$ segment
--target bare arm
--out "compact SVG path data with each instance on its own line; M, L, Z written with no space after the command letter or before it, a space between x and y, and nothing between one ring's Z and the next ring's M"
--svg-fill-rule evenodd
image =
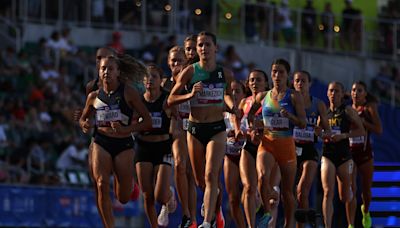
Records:
M90 122L90 118L93 113L94 109L93 104L97 96L98 92L99 91L94 91L90 93L89 93L88 97L87 97L85 106L79 119L79 124L82 129L82 130L84 133L88 133L91 127L92 128L93 127L91 123Z
M226 81L226 88L224 96L224 100L228 108L232 113L236 114L234 98L233 99L232 94L231 83L234 79L232 72L224 68L224 73Z
M318 110L319 114L319 117L318 126L320 126L326 131L330 131L331 129L328 120L327 113L327 109L325 105L322 101L319 101L317 105Z
M295 112L296 110L296 115L293 114L286 111L281 112L281 114L282 114L288 118L293 124L301 128L305 128L306 126L306 116L304 102L302 95L298 92L297 91L293 91L292 95L291 93L292 104L294 104Z
M129 106L135 110L137 112L138 116L142 117L143 121L135 123L131 123L128 127L127 131L131 132L135 132L142 131L149 129L152 127L152 123L151 119L150 114L146 107L143 103L137 91L133 88L129 86L125 86L125 94L126 100Z
M250 129L254 128L253 127L254 119L255 114L260 107L261 107L261 102L263 98L264 98L267 93L268 92L264 92L257 94L256 98L249 111L248 116L248 124Z
M365 128L365 129L371 132L378 134L382 134L383 129L382 128L381 120L379 114L376 103L369 103L367 107L367 109L371 116L371 122L366 121L368 120L362 119L362 121Z
M194 68L190 65L183 70L177 78L177 79L176 83L172 89L168 98L167 103L170 106L179 104L184 102L190 99L194 96L196 92L198 92L202 90L201 82L196 83L193 87L192 91L189 93L180 96L180 92L184 89L184 86L190 81L192 77L194 72Z
M357 113L351 106L347 106L345 110L347 115L351 121L353 126L350 131L345 138L356 137L365 135L365 130L363 126L361 118L359 117Z

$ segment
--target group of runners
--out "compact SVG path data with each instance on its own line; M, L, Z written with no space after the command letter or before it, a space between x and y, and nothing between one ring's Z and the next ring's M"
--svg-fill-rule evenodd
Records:
M228 195L231 216L237 227L275 227L277 220L277 207L282 199L284 215L284 227L304 227L302 223L296 223L294 214L297 208L308 209L310 190L320 168L323 193L322 211L325 227L332 227L333 203L336 180L340 199L346 204L346 214L349 227L353 227L357 203L355 195L357 172L362 176L362 223L364 227L372 227L369 212L373 167L373 156L370 140L370 133L381 133L382 129L377 107L377 101L368 93L366 83L356 81L351 87L351 102L344 100L346 90L341 82L330 82L327 91L328 105L310 94L311 76L307 71L299 70L292 74L290 64L284 59L275 59L270 66L270 78L264 70L252 69L245 82L235 80L231 71L217 64L217 38L207 31L185 38L183 46L172 47L168 54L168 65L173 75L165 80L163 70L155 64L144 65L129 55L122 55L107 47L98 49L96 59L98 78L88 83L86 104L82 112L76 112L83 132L92 134L89 161L90 172L95 186L97 208L105 227L114 227L109 181L113 181L114 196L122 203L128 203L136 182L143 195L144 209L151 227L169 227L168 214L173 213L177 207L176 191L183 215L180 227L224 227L224 216L221 208L223 189L220 177L223 170L225 181L225 189ZM198 208L196 186L203 191L204 195L200 212L204 218L202 222L196 220ZM146 91L141 95L134 87L142 82ZM323 140L322 157L316 147L318 140ZM262 210L260 218L256 219L257 210ZM160 212L156 211L156 202L161 205Z

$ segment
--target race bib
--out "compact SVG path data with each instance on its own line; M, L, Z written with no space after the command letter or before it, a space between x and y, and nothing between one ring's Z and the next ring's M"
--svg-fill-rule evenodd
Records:
M98 126L108 126L110 122L119 121L122 119L121 110L119 109L106 109L102 110L96 110L96 122Z
M271 116L264 118L264 124L267 128L274 129L288 129L289 127L289 119L285 117Z
M183 120L182 118L183 130L187 131L188 129L189 124L189 120L186 118L184 118Z
M189 114L190 112L190 104L189 102L185 102L178 105L178 110L180 113L184 113Z
M360 136L358 137L353 137L349 138L349 140L350 146L362 144L364 144L365 141L364 136Z
M243 140L235 141L235 139L233 138L229 138L227 139L226 148L226 154L237 155L239 155L241 150L243 147L245 141Z
M224 90L224 83L208 84L203 83L203 89L199 94L198 92L194 100L192 100L192 106L206 106L215 104L219 104L223 102Z
M162 124L162 120L161 113L157 112L152 112L154 113L151 113L152 124L152 128L161 128Z
M333 135L336 135L341 134L341 130L340 129L336 129L334 127L331 131L332 136Z
M295 127L293 132L293 136L296 141L302 141L313 142L314 140L314 128L310 127L309 128L301 129L297 127Z

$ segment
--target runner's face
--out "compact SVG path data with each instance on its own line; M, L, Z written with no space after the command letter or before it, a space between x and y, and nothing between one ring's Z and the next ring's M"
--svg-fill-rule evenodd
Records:
M197 54L199 55L200 59L204 60L215 59L216 52L217 48L213 41L211 37L206 35L202 35L197 38Z
M191 40L189 40L185 42L184 46L186 58L190 60L194 59L197 55L196 48L196 42Z
M149 70L149 74L145 76L143 81L146 89L147 90L158 88L160 88L161 82L161 76L157 70L153 68L150 68Z
M296 74L295 72L293 83L295 90L300 92L307 91L309 90L310 84L307 75L303 73L299 72L297 72Z
M342 100L344 96L344 93L340 85L336 83L330 83L328 87L327 95L329 100L331 104L335 104L336 106L340 105Z
M172 72L173 77L174 76L178 74L182 69L184 65L186 62L185 56L184 56L183 52L171 52L168 57L168 65Z
M364 103L366 99L367 93L363 85L356 83L352 85L351 95L353 102L354 103Z
M251 72L248 79L248 85L253 95L254 95L257 93L265 91L266 87L266 83L264 75L260 72L254 71L255 72Z
M118 80L118 77L120 73L118 66L115 60L107 58L103 58L100 62L100 67L99 71L100 79L104 82L102 83L110 84Z
M112 51L111 51L108 49L104 48L100 48L96 53L96 68L98 71L100 67L100 63L101 59L106 57L109 56L113 55Z
M284 65L278 64L273 64L271 68L271 76L274 88L275 87L281 87L286 85L287 83L288 77L288 73L285 68Z
M232 93L235 101L236 105L245 97L245 94L243 90L243 86L238 83L239 82L233 81L231 84Z

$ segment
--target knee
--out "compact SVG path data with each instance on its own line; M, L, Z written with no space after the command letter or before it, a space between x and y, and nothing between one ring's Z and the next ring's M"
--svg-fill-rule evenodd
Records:
M301 201L307 199L308 197L309 192L310 188L307 186L303 186L305 185L301 186L299 185L297 188L297 197L298 201Z
M243 191L245 195L249 196L254 195L255 197L256 191L256 186L252 186L251 184L245 183L243 185Z
M107 178L100 177L98 178L96 178L96 185L97 189L100 194L108 194L110 186L110 184L108 180L105 179Z
M331 199L333 199L334 194L334 190L330 188L326 188L325 190L324 188L324 198Z
M176 158L178 159L175 159L174 164L174 169L175 173L179 176L180 175L186 175L187 170L185 169L187 168L184 160L180 158Z
M234 208L239 207L240 203L239 195L237 194L229 194L229 204L232 205L230 206Z
M205 182L208 183L216 183L218 179L218 173L217 173L213 171L206 171L205 176Z
M155 199L154 197L154 193L150 192L144 192L142 193L143 195L143 199L145 203L154 203Z

